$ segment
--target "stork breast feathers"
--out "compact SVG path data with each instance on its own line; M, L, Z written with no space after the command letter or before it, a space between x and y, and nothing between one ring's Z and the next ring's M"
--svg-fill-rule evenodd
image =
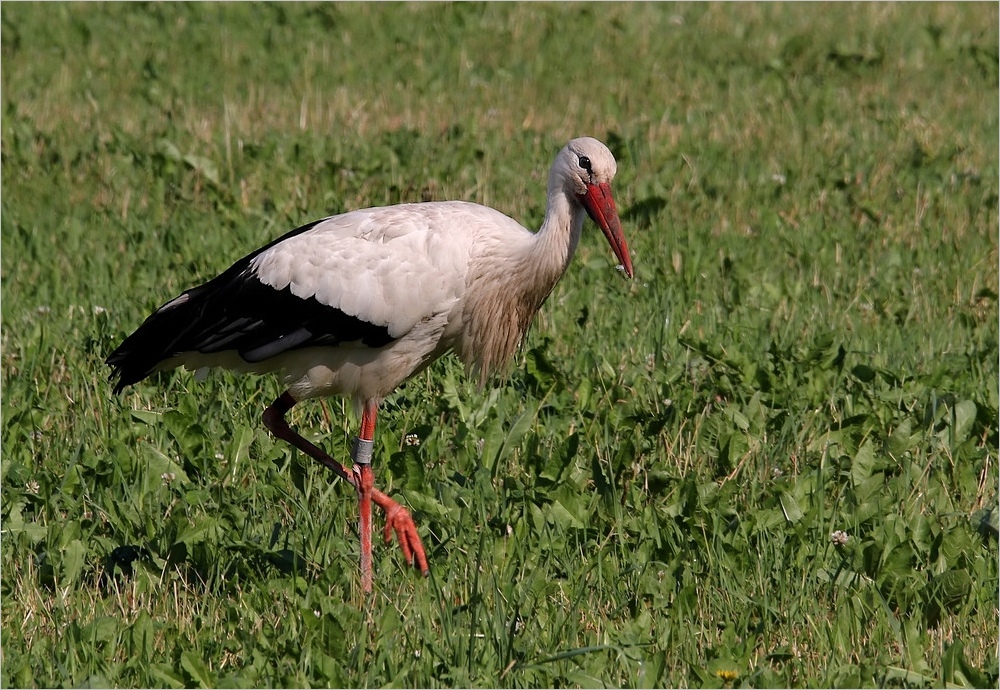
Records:
M357 211L329 218L307 231L288 238L253 258L251 267L260 282L279 290L289 287L293 295L305 299L313 297L321 303L378 326L385 326L393 338L401 338L420 321L451 310L463 294L472 236L456 230L454 224L434 223L436 216L425 207L419 212L405 206Z

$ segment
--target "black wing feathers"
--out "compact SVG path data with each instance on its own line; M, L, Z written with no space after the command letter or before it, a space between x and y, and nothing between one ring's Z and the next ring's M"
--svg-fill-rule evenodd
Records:
M156 311L107 358L106 363L113 368L111 378L117 377L115 392L150 375L162 361L189 352L209 354L235 350L247 363L258 363L293 349L317 346L335 346L341 342L360 341L371 347L381 347L393 341L386 327L371 324L313 299L294 296L288 286L280 291L260 282L249 263L258 254L287 238L310 229L320 220L292 231L240 260L220 275L206 283L188 290Z

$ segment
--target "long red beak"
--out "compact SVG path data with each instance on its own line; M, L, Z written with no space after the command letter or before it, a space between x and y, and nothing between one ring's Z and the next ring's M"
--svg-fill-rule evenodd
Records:
M626 274L630 278L634 278L633 269L629 252L611 190L610 184L605 182L598 184L588 184L586 193L579 197L592 220L601 228Z

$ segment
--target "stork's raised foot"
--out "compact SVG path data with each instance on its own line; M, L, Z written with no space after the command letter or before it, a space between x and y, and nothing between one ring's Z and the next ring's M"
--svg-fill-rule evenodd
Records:
M374 502L386 515L384 538L386 544L390 543L394 532L407 564L419 568L425 577L430 573L424 549L411 515L406 509L381 491L374 488L372 471L369 464L355 465L359 498L359 515L361 550L361 560L360 564L362 588L365 592L371 592L373 579L371 549L372 543L371 528L371 503Z
M384 538L386 543L390 543L394 532L407 563L419 569L423 576L429 576L429 568L423 544L419 537L415 523L408 510L380 491L374 490L373 498L377 505L386 513L386 523L384 529Z

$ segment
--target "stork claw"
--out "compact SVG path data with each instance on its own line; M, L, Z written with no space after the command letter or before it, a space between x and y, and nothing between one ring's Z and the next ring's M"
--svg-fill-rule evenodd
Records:
M384 529L384 539L387 544L392 541L392 536L394 531L405 560L411 565L418 568L425 577L429 575L429 568L425 552L414 521L408 510L383 494L385 502L376 497L376 502L382 507L386 514L386 523Z

